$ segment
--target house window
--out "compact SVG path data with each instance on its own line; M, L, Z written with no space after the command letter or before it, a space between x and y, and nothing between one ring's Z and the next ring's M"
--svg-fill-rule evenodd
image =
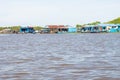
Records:
M112 28L116 28L116 26L112 26Z
M104 31L106 28L107 27L103 27Z

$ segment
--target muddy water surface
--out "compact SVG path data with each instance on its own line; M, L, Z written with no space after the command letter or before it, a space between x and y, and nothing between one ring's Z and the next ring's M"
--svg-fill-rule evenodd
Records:
M0 34L0 80L120 80L120 34L96 34L92 33L94 34L41 34L43 35L37 34L16 34L6 35Z

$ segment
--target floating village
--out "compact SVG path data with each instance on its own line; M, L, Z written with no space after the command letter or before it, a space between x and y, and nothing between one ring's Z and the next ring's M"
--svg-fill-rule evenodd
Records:
M120 17L117 18L111 21L104 23L102 23L98 21L82 25L70 26L72 25L51 25L41 26L43 27L39 26L21 26L5 27L0 27L0 33L3 34L7 34L11 33L14 34L12 33L19 34L29 33L36 34L36 33L43 34L56 34L71 33L116 33L120 32Z
M99 24L97 25L86 25L82 27L78 27L78 28L73 26L67 25L48 25L43 28L39 31L35 31L33 27L28 27L30 26L25 27L21 27L19 32L22 33L38 33L45 34L46 33L50 34L57 33L55 34L66 33L103 33L104 32L109 33L113 33L120 32L120 24Z
M47 34L54 34L69 33L115 33L120 32L120 24L98 24L96 25L85 25L81 27L72 26L68 25L47 25L41 29L39 30L35 30L34 27L28 26L20 26L19 31L13 31L10 29L4 29L1 31L0 32L1 33L19 33L17 34L22 33L31 33L36 34L34 33Z

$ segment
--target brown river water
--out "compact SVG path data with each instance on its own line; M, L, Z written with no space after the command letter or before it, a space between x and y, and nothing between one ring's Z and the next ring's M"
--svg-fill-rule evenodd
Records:
M0 80L120 80L120 34L118 33L110 33L106 34L103 33L99 34L93 33L89 34L85 33L87 34L0 34Z

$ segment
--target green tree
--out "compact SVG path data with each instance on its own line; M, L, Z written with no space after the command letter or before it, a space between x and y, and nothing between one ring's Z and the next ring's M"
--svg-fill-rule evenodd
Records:
M112 20L108 22L105 23L114 24L120 24L120 17L117 18Z
M81 28L83 26L79 24L78 25L77 23L76 28Z
M12 26L7 28L12 29L10 30L15 31L19 32L20 28L20 26Z
M3 30L7 28L5 27L0 27L0 31L2 31Z
M96 25L102 23L100 21L97 21L89 23L86 25Z
M38 31L42 29L44 27L38 26L34 26L34 28L33 26L34 30L38 30Z

